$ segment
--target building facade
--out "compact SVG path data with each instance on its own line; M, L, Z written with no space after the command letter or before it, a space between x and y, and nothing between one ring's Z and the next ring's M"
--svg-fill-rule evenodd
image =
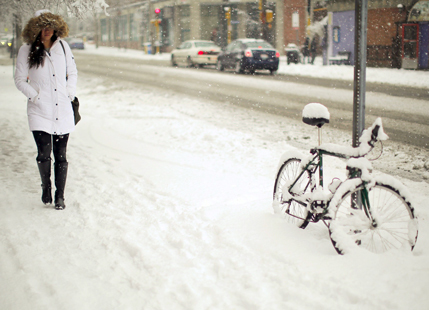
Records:
M217 0L160 0L158 1L129 1L125 4L113 5L107 10L109 16L101 12L98 16L98 44L102 46L112 46L137 49L145 49L149 52L154 51L157 46L161 52L169 52L184 41L194 39L213 40L220 46L227 46L229 37L232 40L239 38L258 38L262 36L280 51L284 52L283 21L283 0L263 0L262 5L264 11L269 10L274 14L271 24L261 20L260 11L260 5L258 1L240 0L226 2ZM228 9L230 13L230 19L225 15ZM158 14L155 13L155 9L159 9Z
M355 17L355 0L176 0L111 0L106 2L110 5L107 16L103 11L97 16L95 41L100 45L146 50L148 52L169 52L184 41L192 39L212 40L222 47L226 46L230 40L241 38L265 38L283 55L286 44L293 43L302 47L307 37L318 36L318 54L324 53L324 63L328 64L327 59L342 54L350 54L350 64L354 65ZM370 0L368 4L367 65L380 67L428 69L429 13L429 0ZM268 23L266 17L260 13L269 11L273 14L272 22ZM225 14L228 10L230 18Z
M405 28L409 22L409 17L413 7L418 3L428 1L408 0L372 0L368 2L367 41L367 65L378 67L425 69L427 68L427 63L424 58L419 63L416 54L423 58L427 55L427 36L425 26L423 26L423 32L417 30L418 27ZM336 56L340 52L351 52L351 62L352 66L354 62L355 20L355 0L333 0L327 2L327 6L329 17L328 29L329 45L329 55ZM422 50L417 50L417 43L406 43L407 39L403 37L409 35L413 42L424 42L418 47ZM404 30L410 29L404 35ZM420 24L428 23L423 21Z
M402 44L401 48L402 58L402 67L413 69L429 69L429 1L419 1L410 9L408 16L407 23L402 25Z
M313 31L311 26L321 22L327 15L327 1L323 0L284 0L284 38L285 44L293 43L301 47L307 37L311 38L316 34L322 37L326 35L321 31Z

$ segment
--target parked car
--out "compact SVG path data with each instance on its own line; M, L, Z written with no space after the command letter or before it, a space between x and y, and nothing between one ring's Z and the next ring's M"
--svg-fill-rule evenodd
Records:
M68 43L71 49L84 49L84 44L83 39L77 38L71 38L66 40Z
M271 74L278 70L280 53L266 41L261 39L237 39L229 44L218 57L217 64L217 70L222 71L226 68L234 68L236 73L244 73L247 69L250 73L254 73L257 70L269 70Z
M217 61L217 55L221 52L221 48L212 41L200 40L190 40L184 42L178 47L171 52L171 63L174 67L180 64L185 64L189 67L193 67L195 66L202 67L205 65L216 65Z

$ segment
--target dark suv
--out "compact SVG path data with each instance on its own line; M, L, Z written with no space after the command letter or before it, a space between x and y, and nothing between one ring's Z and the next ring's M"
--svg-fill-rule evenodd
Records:
M229 44L218 56L217 65L217 70L222 71L226 68L234 68L236 73L242 73L246 70L253 74L256 70L269 70L271 74L278 70L280 54L267 42L261 39L237 39Z

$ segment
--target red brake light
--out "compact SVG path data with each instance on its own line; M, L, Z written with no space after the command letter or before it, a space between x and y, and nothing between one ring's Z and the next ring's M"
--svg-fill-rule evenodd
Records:
M259 46L257 47L261 49L262 47L263 46Z
M198 55L203 55L206 53L203 51L198 51Z
M280 58L280 53L278 52L276 52L276 58Z
M246 50L245 53L245 57L253 57L253 54L251 50Z

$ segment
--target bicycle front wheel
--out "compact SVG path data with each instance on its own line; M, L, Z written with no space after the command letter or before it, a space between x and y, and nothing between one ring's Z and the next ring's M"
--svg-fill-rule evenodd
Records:
M359 246L368 250L374 253L382 253L394 249L406 247L413 249L418 236L417 221L414 215L414 211L411 205L394 185L386 184L386 180L375 183L377 184L368 191L368 200L370 207L370 214L368 214L359 206L358 197L362 197L361 192L367 191L360 186L348 191L341 197L336 205L336 212L330 224L329 228L331 240L336 250L340 254L344 254L351 251L353 247ZM336 201L335 197L330 201Z
M294 156L285 160L278 171L274 187L274 194L273 207L276 213L286 215L288 222L292 223L303 229L307 226L312 215L307 209L306 207L294 201L284 201L284 191L288 189L285 188L285 184L289 184L295 180L302 171L301 164L302 159L298 156ZM307 191L311 191L310 184L311 178L309 172L305 171L298 180L293 190L298 193L303 193Z

